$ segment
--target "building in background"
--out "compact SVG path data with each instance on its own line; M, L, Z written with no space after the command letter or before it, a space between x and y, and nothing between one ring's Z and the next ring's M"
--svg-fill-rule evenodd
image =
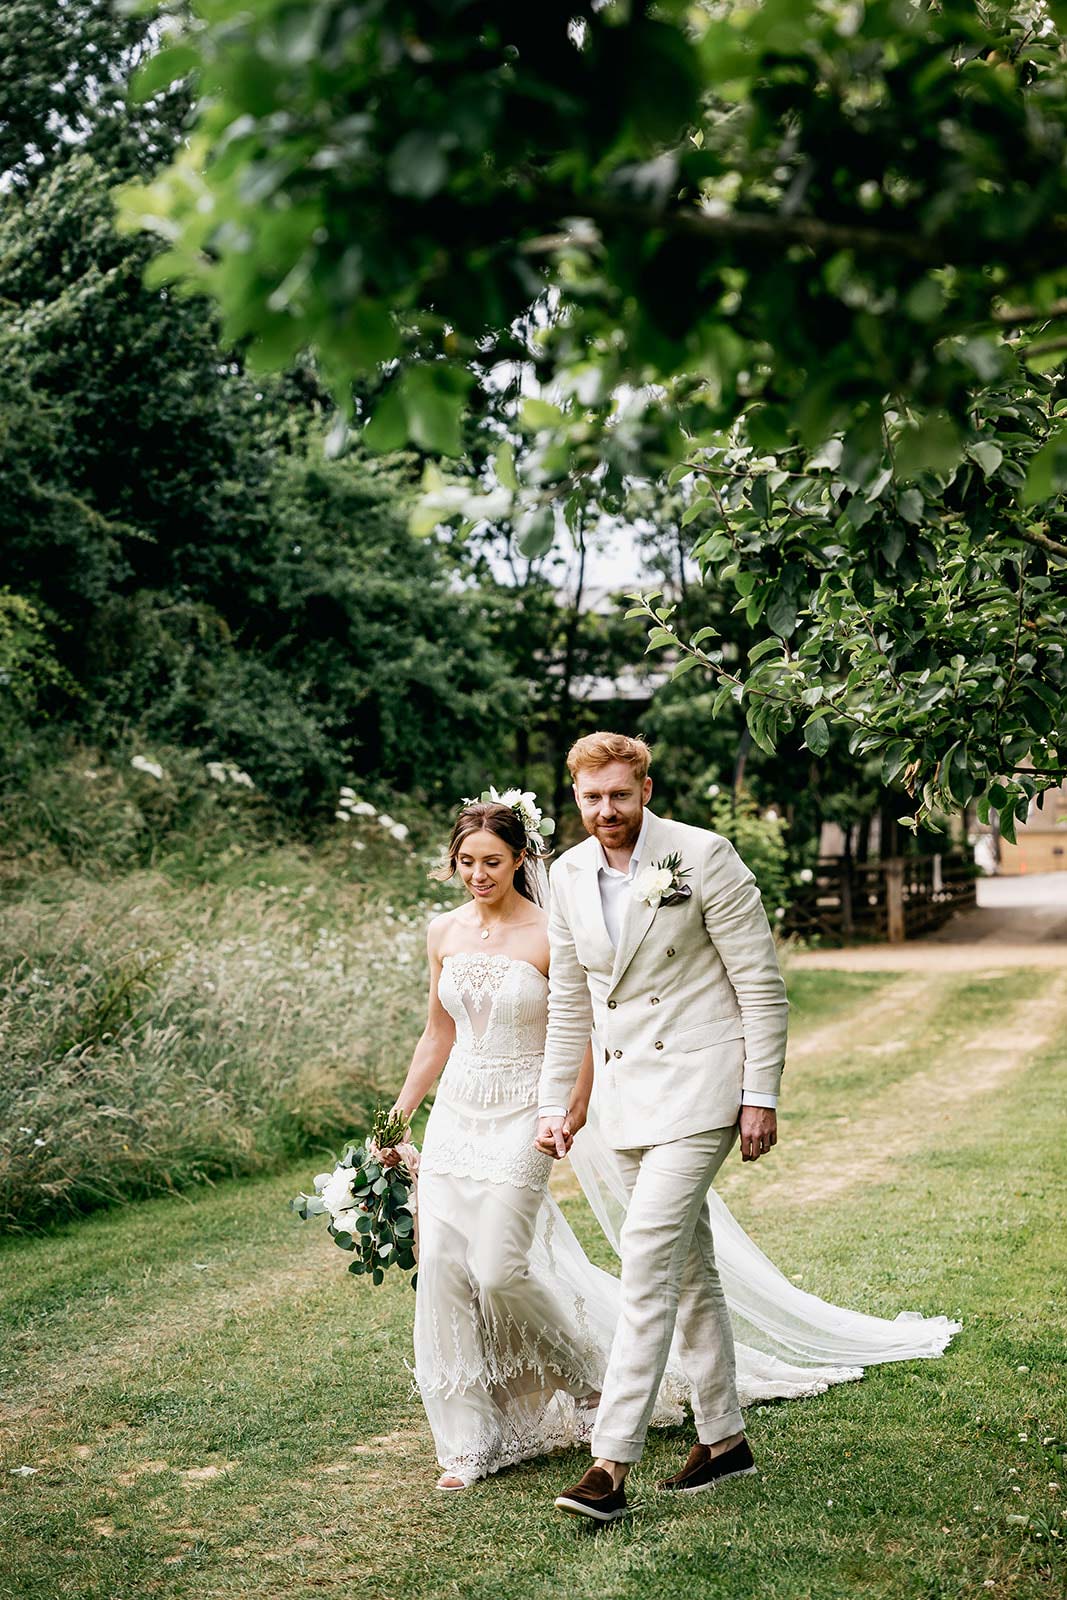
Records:
M1067 871L1067 781L1057 788L1047 791L1043 797L1043 805L1032 802L1027 822L1017 825L1017 843L1013 844L1000 838L998 874L1008 876L1059 871Z

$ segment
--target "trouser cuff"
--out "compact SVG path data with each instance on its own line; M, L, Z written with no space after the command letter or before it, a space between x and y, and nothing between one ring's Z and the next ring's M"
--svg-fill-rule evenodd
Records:
M624 1440L605 1436L594 1431L591 1440L591 1449L593 1456L620 1463L634 1463L640 1459L644 1445L644 1440Z
M712 1445L734 1434L744 1432L745 1424L740 1409L726 1413L718 1418L704 1421L697 1428L697 1434L700 1444ZM599 1455L607 1452L598 1451Z

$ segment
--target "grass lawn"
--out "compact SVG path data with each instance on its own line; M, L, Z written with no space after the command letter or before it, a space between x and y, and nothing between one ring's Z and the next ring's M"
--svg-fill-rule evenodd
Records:
M747 1420L761 1473L686 1504L664 1503L651 1486L685 1454L686 1431L655 1433L634 1482L637 1512L630 1523L596 1534L552 1511L551 1495L581 1467L578 1453L523 1465L458 1495L437 1495L429 1437L408 1373L412 1293L391 1273L380 1290L352 1278L322 1229L291 1217L284 1203L317 1170L314 1158L283 1174L97 1214L49 1236L0 1246L0 1484L0 1596L23 1600L335 1595L392 1600L409 1595L620 1600L678 1592L702 1600L822 1600L826 1597L1061 1597L1067 1588L1067 1405L1063 1118L1067 988L1059 972L875 974L795 973L795 1028L778 1151L754 1170L731 1163L722 1191L767 1251L808 1289L883 1315L906 1309L958 1315L966 1325L944 1360L883 1367L818 1399L755 1407ZM593 1239L580 1199L563 1201L583 1238Z

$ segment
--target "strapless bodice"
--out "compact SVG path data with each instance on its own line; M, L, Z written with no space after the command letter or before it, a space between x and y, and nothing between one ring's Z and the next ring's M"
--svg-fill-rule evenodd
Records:
M548 981L540 970L527 961L500 954L477 951L448 955L443 960L438 996L456 1024L456 1050L467 1056L478 1056L498 1062L543 1054L547 1020Z

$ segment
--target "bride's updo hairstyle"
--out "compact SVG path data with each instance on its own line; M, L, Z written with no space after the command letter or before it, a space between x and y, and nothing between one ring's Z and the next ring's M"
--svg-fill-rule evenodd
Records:
M529 848L524 824L512 806L491 802L478 801L464 806L457 816L447 849L448 862L432 872L431 877L446 882L456 875L459 854L464 840L473 833L486 831L499 837L516 858ZM516 891L534 903L538 902L527 880L526 858L517 867L513 882Z

